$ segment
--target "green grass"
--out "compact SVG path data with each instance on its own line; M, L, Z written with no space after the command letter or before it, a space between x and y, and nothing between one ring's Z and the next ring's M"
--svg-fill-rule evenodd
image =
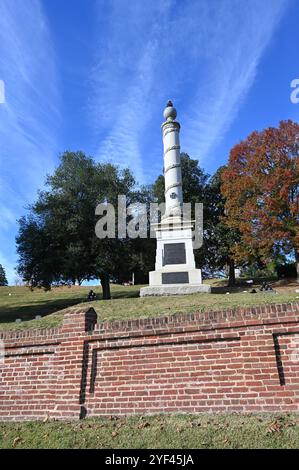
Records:
M123 449L128 448L139 449L143 448L184 449L201 448L208 449L231 448L299 448L299 423L298 416L292 415L248 415L232 414L230 415L166 415L122 418L100 418L74 422L45 422L9 423L0 423L0 448L92 448Z
M183 312L189 312L214 310L244 306L253 306L271 303L278 303L298 301L298 295L295 291L295 286L288 289L280 289L278 294L265 294L261 293L253 294L248 293L253 286L240 285L232 289L225 287L223 281L214 280L209 281L213 287L212 294L197 294L181 296L163 297L153 297L139 298L140 286L125 287L121 286L112 286L112 299L108 301L99 300L91 303L86 303L86 297L90 287L54 288L49 293L37 288L32 292L26 287L0 287L0 329L17 329L41 327L46 328L57 326L62 322L65 309L79 304L85 307L92 306L96 311L100 321L140 318L168 315ZM93 288L101 299L101 287ZM42 315L42 320L34 320L36 315ZM14 323L17 318L23 319L21 324ZM249 291L244 294L244 290ZM225 292L230 292L229 296Z
M32 293L28 287L0 287L0 329L15 327L33 327L41 325L47 327L54 326L60 323L61 318L51 317L53 313L75 305L85 300L88 292L88 288L75 288L53 289L47 293L41 289L35 289ZM45 318L41 321L28 321L35 318L36 315L41 315ZM19 325L14 323L17 318L20 318L25 322Z

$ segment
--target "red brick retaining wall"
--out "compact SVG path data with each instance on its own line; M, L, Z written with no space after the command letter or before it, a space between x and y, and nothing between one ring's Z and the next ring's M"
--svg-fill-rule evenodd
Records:
M42 419L46 416L59 419L76 419L90 416L169 412L212 412L299 411L299 303L294 303L205 313L185 314L166 317L107 323L96 322L96 313L92 310L71 310L65 315L63 324L60 328L40 330L0 331L0 338L5 344L5 356L0 366L0 420L17 420Z

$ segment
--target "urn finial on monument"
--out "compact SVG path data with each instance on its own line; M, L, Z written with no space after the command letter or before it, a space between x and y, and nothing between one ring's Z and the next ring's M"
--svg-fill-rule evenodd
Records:
M166 107L163 114L165 119L168 121L173 121L175 120L177 116L177 112L173 105L172 101L170 99L167 103Z

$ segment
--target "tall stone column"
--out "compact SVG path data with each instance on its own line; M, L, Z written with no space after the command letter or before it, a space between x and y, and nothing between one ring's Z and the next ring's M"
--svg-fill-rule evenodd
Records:
M165 212L160 222L151 225L156 234L157 244L155 270L149 273L149 286L140 289L140 296L189 294L203 292L207 293L211 291L210 286L202 283L201 270L196 268L193 247L193 236L192 232L195 221L184 219L182 215L183 202L182 179L179 132L180 132L180 124L175 120L177 115L176 111L171 101L169 101L164 111L165 122L162 124L164 155L165 201Z
M165 110L164 111L164 118L167 120L162 124L164 155L164 167L165 189L165 204L166 206L165 217L172 215L176 216L181 215L183 202L182 181L179 131L180 133L180 124L175 121L177 114L175 109L171 101L169 101Z

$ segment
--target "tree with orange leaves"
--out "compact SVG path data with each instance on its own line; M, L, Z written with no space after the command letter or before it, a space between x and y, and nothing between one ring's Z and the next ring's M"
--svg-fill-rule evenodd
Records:
M265 261L279 253L289 253L294 252L297 266L297 276L299 282L299 125L292 121L281 121L278 128L268 128L261 132L254 132L245 140L238 144L231 150L228 165L222 174L222 193L226 200L226 222L230 227L239 229L241 233L241 242L232 247L236 260L241 261L259 258Z

